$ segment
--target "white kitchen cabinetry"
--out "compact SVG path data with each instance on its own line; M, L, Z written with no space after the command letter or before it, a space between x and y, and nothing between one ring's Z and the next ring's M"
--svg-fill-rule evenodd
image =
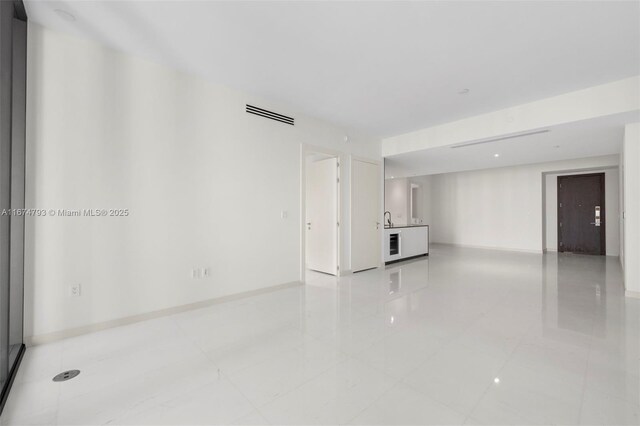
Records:
M422 226L410 226L389 228L385 229L385 262L391 262L417 256L426 255L429 251L429 228L426 224Z

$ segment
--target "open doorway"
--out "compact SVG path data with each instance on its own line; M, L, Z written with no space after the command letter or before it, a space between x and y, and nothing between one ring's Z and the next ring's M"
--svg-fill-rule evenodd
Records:
M305 157L305 210L304 214L305 222L304 230L305 240L305 270L312 271L333 275L338 275L340 270L339 259L339 173L340 169L338 155L307 151Z

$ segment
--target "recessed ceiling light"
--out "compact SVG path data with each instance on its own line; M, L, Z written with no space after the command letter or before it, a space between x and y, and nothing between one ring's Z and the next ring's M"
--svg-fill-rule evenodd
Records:
M500 156L501 155L497 153L493 155L495 156L493 157L497 157L496 158Z
M459 91L458 92L459 95L464 95L469 93L471 91L467 88L464 88Z
M391 176L392 180L394 177L395 176Z
M58 16L67 21L71 22L76 20L76 17L72 14L64 10L60 9L55 9L54 12L59 15Z
M495 379L494 377L494 383L498 384L499 382L500 384L500 380L497 376Z

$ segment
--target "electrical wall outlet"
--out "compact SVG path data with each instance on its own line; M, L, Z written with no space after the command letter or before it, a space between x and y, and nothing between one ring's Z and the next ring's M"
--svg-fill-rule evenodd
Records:
M210 275L211 271L209 267L198 267L191 270L191 278L193 279L197 279L208 278Z
M79 284L73 284L69 286L69 296L73 297L77 297L81 295L81 285Z

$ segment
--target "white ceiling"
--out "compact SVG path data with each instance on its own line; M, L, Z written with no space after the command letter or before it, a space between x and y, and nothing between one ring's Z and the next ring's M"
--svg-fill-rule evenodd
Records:
M454 148L447 146L418 151L385 158L385 178L429 175L434 174L520 165L598 156L616 154L620 153L624 130L624 124L640 120L638 112L605 117L549 128L549 132L473 145Z
M53 29L75 33L119 49L142 56L272 100L288 103L302 112L381 137L390 136L579 89L640 74L640 6L639 2L506 2L339 2L103 1L25 1L30 19ZM64 20L54 9L71 12L77 20ZM457 93L466 87L471 91L464 96Z

